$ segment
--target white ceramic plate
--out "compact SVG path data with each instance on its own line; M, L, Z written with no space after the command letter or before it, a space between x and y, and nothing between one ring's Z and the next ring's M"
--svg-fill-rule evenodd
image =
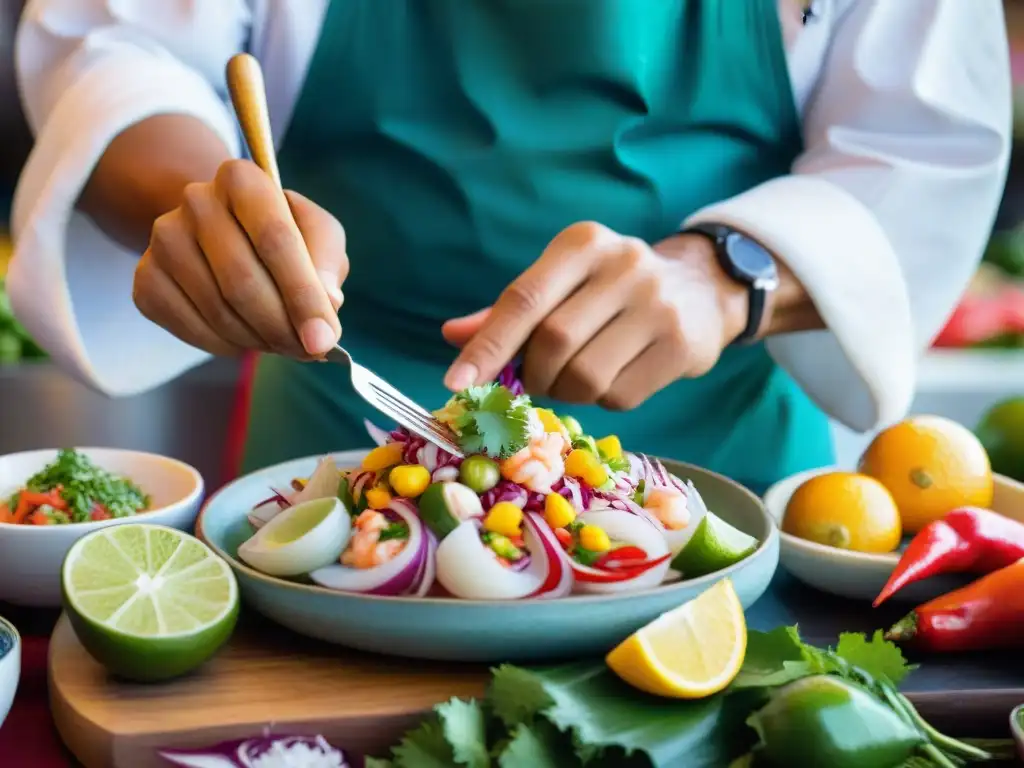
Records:
M144 452L104 448L78 448L101 468L133 481L151 497L152 509L137 516L103 521L50 526L17 525L0 523L0 601L33 607L56 607L61 605L60 573L64 557L74 541L97 528L133 522L144 522L186 530L191 530L204 493L203 480L197 470L177 460ZM5 499L20 488L33 475L55 459L58 451L47 449L0 456L0 498Z
M878 595L899 561L899 553L871 554L839 549L807 541L781 531L780 565L806 584L822 591L844 597L872 601ZM764 497L764 503L769 513L780 525L791 496L808 478L838 469L831 467L799 473L770 486ZM908 586L890 598L890 602L923 602L963 585L972 577L958 575L938 577ZM1003 515L1024 522L1024 484L996 474L993 510Z

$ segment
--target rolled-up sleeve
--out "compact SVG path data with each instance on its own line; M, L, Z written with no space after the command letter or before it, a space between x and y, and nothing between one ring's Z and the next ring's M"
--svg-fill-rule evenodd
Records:
M14 310L29 331L62 367L84 382L112 396L135 394L168 380L204 360L203 353L180 342L141 316L130 298L137 255L114 243L74 207L96 164L112 140L129 126L156 114L187 114L203 120L236 155L239 150L238 132L224 98L223 71L228 58L243 47L250 21L247 0L33 0L26 8L18 32L16 60L25 109L37 141L16 190L12 222L15 249L7 280Z
M766 343L771 354L830 416L860 432L901 418L909 407L915 387L916 362L949 315L977 267L1000 201L1008 164L1011 128L1010 69L1002 0L854 0L836 20L822 74L804 110L805 151L788 176L771 181L737 197L699 211L689 222L719 221L747 232L773 251L805 286L828 330L774 336Z

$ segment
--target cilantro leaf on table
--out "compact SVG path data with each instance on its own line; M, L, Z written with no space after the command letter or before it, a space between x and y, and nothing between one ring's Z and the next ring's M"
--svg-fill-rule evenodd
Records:
M753 743L753 732L745 728L744 721L750 710L748 697L739 694L731 697L717 696L697 701L675 701L656 698L640 692L621 681L603 664L584 662L545 669L526 670L505 665L494 672L489 697L497 716L509 727L541 717L572 736L582 763L588 765L609 748L615 748L627 757L636 753L643 755L655 766L685 765L689 768L719 768L743 752ZM623 765L621 758L611 764Z
M840 635L835 653L848 663L863 670L876 679L886 679L898 686L915 667L909 665L900 648L884 638L884 633L878 629L869 641L865 635L857 633L845 633Z
M496 757L498 768L522 768L527 765L533 768L565 768L578 762L570 740L549 723L540 722L530 725L521 723L514 728L510 738L501 748Z
M528 397L515 395L507 388L494 384L468 388L455 395L451 405L444 410L453 414L450 425L458 436L461 449L468 454L484 453L495 458L506 458L525 447L529 438L529 421L531 405Z
M797 627L780 627L770 632L748 631L747 649L743 665L739 673L730 686L730 691L781 686L812 674L813 670L806 657L806 647L801 640Z
M442 727L443 733L451 749L455 764L472 768L487 768L491 765L487 742L487 726L485 714L480 704L475 700L464 701L455 698L435 708Z

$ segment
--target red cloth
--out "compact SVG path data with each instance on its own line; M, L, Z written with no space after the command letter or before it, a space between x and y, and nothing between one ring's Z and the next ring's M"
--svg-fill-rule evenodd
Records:
M23 637L22 648L22 669L21 678L12 709L0 730L0 764L7 768L74 768L76 763L65 750L53 723L49 710L47 682L47 663L48 637Z

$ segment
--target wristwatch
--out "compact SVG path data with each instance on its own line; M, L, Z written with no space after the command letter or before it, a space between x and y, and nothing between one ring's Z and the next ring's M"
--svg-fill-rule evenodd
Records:
M768 294L779 287L778 269L774 259L766 248L748 236L726 225L705 223L691 226L683 230L680 234L698 234L712 240L716 257L721 267L731 279L749 287L749 309L747 325L733 343L740 344L750 341L757 337L765 315Z

